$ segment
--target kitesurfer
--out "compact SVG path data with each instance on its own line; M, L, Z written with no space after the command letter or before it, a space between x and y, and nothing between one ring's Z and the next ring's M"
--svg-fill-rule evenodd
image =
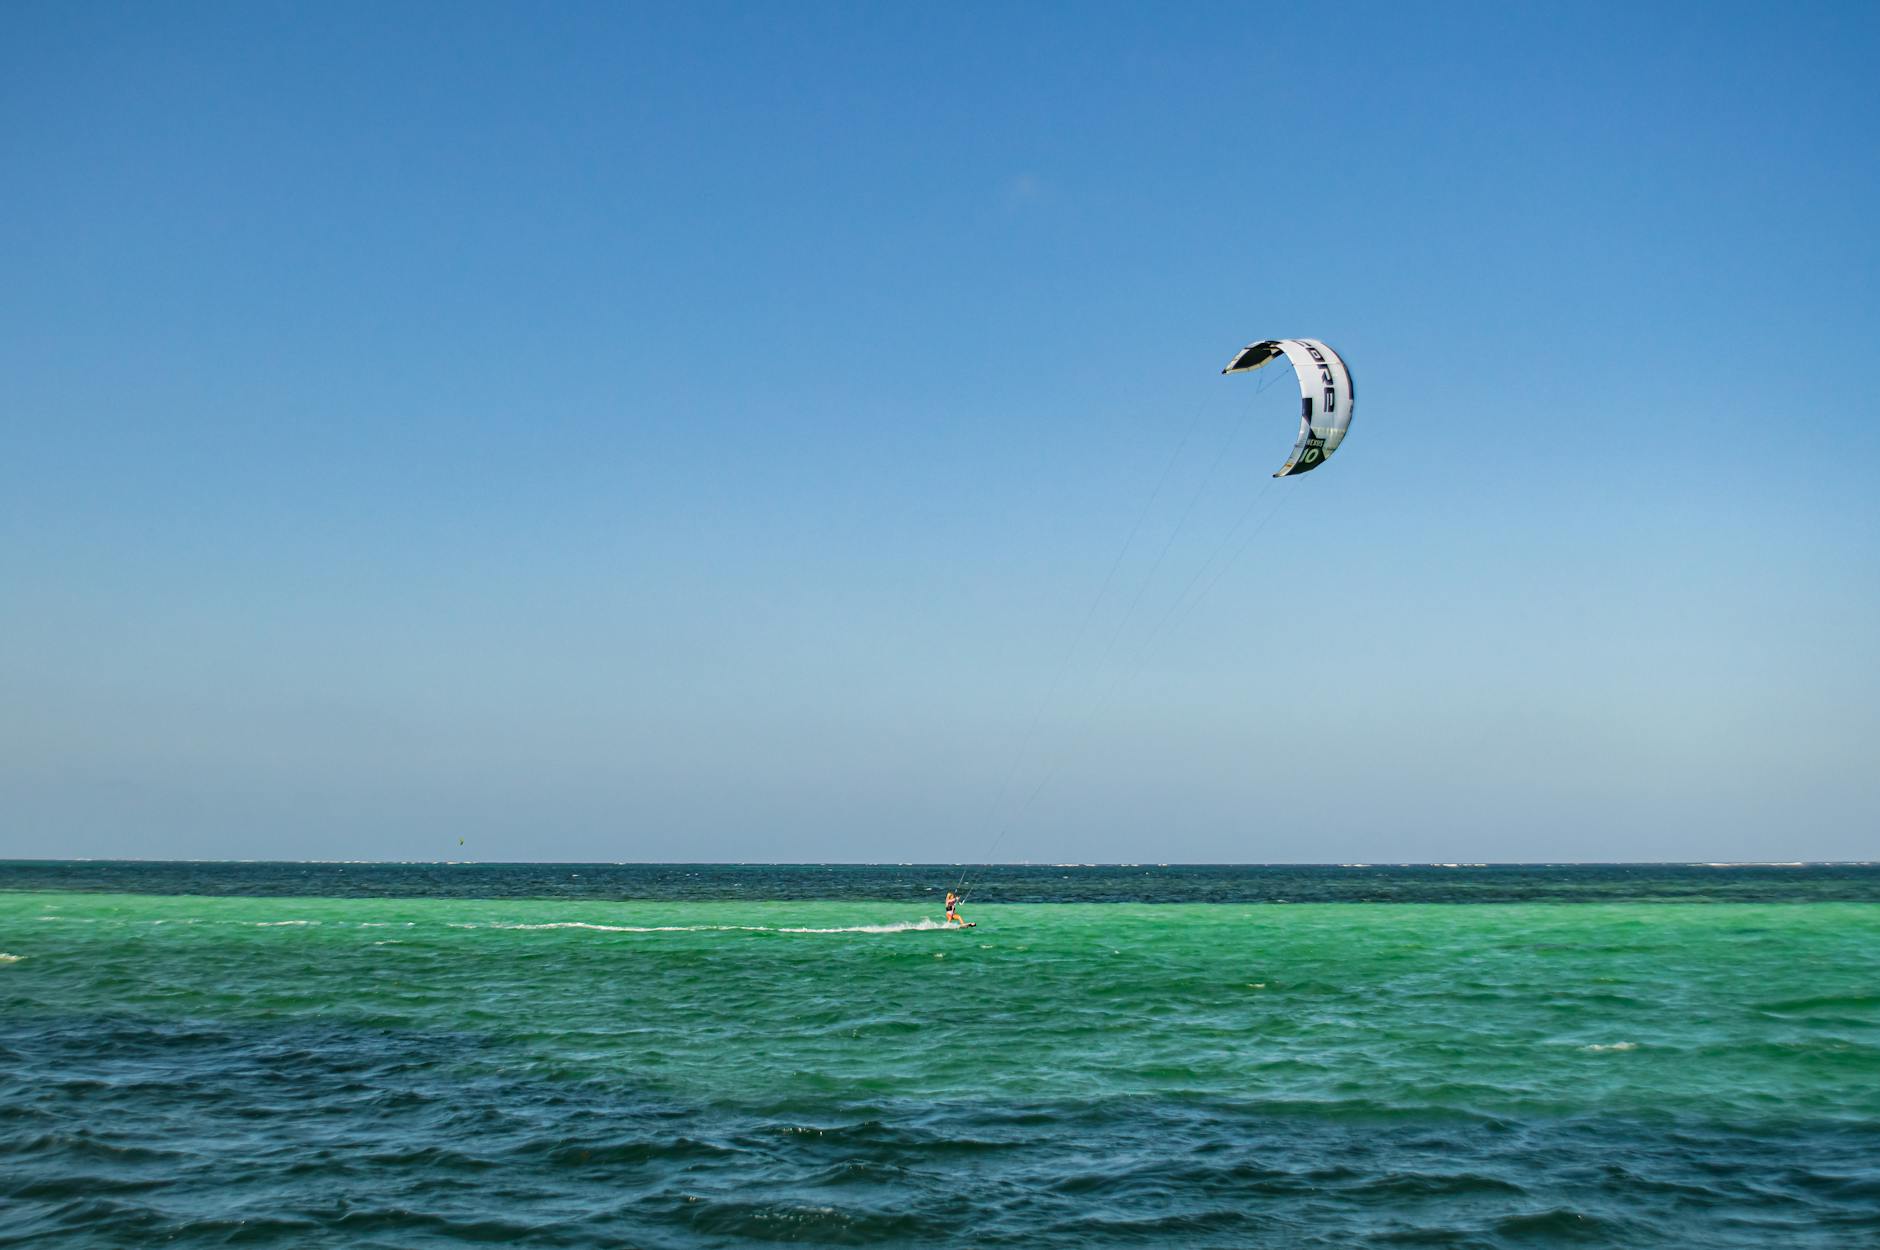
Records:
M946 894L945 905L946 924L958 924L962 927L966 927L966 923L959 915L957 909L962 900L958 894L951 890Z

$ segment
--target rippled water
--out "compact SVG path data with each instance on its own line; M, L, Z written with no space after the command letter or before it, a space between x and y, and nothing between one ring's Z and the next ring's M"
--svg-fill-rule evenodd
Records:
M718 1246L809 1244L1012 1246L1852 1246L1880 1242L1880 911L1870 903L1515 902L1472 905L1058 902L973 905L974 930L938 931L924 901L667 897L327 897L248 888L213 873L202 894L0 891L0 1242L55 1245ZM172 891L189 866L100 867L96 885L146 880ZM1240 869L1181 889L1243 890ZM1783 890L1834 890L1798 869ZM1683 888L1677 875L1630 898Z
M1050 902L1598 902L1603 901L1880 902L1880 864L1270 865L1013 865L324 863L85 861L0 861L0 889L268 896L534 898L630 900L888 900L935 904L949 888L966 882L979 902L1029 903Z

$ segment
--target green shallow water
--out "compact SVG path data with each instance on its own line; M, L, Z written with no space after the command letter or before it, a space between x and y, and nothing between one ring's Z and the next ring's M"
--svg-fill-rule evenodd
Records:
M417 1245L489 1239L563 1245L899 1244L967 1236L976 1244L1580 1244L1845 1245L1880 1232L1880 911L1868 904L1296 905L1069 903L972 907L975 930L941 931L908 902L286 898L0 893L0 1171L0 1234L52 1241Z

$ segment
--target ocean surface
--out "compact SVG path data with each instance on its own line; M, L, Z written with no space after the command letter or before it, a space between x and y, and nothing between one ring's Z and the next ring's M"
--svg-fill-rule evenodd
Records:
M1852 1247L1880 1245L1880 872L1874 866L1028 867L757 865L392 865L0 862L0 1246L731 1247L770 1245L1353 1247ZM966 931L940 929L937 898L964 876L973 886Z

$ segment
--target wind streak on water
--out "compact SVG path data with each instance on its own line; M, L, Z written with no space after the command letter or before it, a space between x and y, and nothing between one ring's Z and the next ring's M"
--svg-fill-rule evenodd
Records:
M1865 905L986 906L963 934L904 904L190 897L0 894L0 948L22 958L0 969L0 1241L54 1245L764 1245L1401 1245L1851 1246L1880 1230L1880 915Z

